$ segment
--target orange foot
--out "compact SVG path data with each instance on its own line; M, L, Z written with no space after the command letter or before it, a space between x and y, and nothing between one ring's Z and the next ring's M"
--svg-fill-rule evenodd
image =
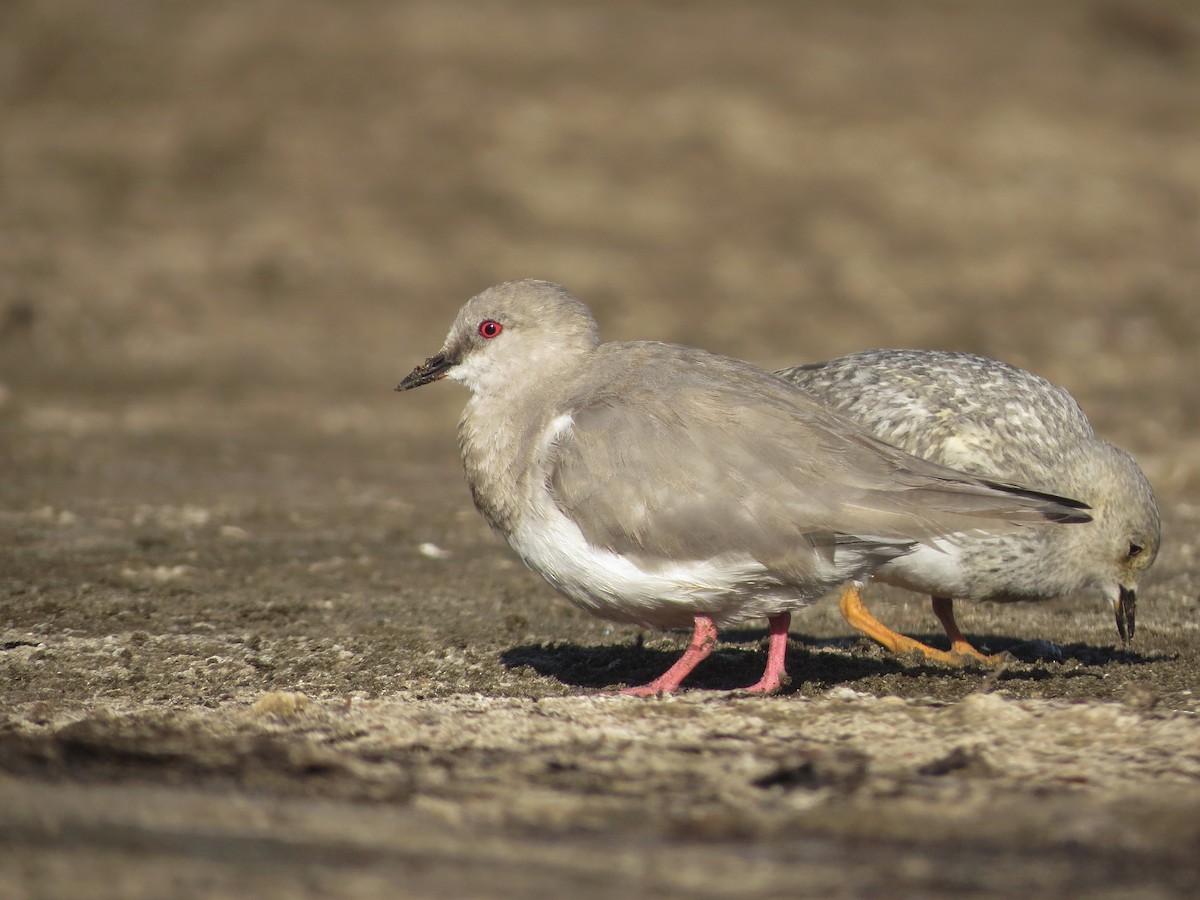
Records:
M991 666L1000 665L1013 659L1009 654L986 655L977 650L965 637L957 626L953 611L953 599L946 597L931 597L932 608L951 643L950 653L968 663L972 660Z
M961 667L978 663L997 666L1006 660L1001 656L989 656L981 653L970 644L958 629L953 617L952 601L944 598L934 598L934 610L951 640L951 651L945 651L934 648L892 630L875 619L864 605L858 587L853 584L847 586L840 600L840 610L847 622L857 630L876 641L892 652L899 654L918 652L926 659L954 667Z

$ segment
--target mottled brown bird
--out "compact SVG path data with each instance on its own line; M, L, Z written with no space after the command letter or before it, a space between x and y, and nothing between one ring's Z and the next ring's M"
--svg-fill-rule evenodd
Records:
M986 357L942 351L872 350L829 361L782 370L778 373L886 441L920 457L985 477L1028 484L1087 502L1093 522L1068 529L1025 529L1001 535L975 535L940 554L925 546L880 567L873 576L878 580L930 594L935 612L952 644L947 654L892 631L869 614L855 585L842 594L842 614L857 628L897 652L917 650L929 658L957 665L972 658L987 662L996 660L979 653L962 634L954 618L953 599L996 601L1046 600L1086 588L1096 588L1110 601L1123 642L1134 636L1137 582L1157 556L1160 540L1160 516L1154 493L1132 456L1095 435L1086 415L1068 392L1029 372Z

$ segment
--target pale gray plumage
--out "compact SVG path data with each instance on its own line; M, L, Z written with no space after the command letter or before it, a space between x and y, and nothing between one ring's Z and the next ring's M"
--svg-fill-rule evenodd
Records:
M1007 532L1037 523L1087 521L1078 503L1016 486L1005 486L917 459L877 440L792 385L748 363L674 345L648 342L602 343L588 308L558 285L528 280L494 286L471 299L460 311L439 354L419 366L397 389L415 387L446 376L472 389L458 429L467 478L477 507L526 562L575 603L607 619L661 627L686 626L703 615L722 625L799 609L842 581L860 578L921 542L976 529Z
M957 572L947 572L945 565L927 565L928 557L917 553L881 567L875 578L942 597L993 601L1047 599L1090 587L1099 589L1115 608L1122 637L1132 636L1138 579L1154 561L1160 543L1160 515L1153 491L1131 455L1096 436L1085 414L1068 392L1031 373L985 357L944 351L872 350L826 362L780 370L778 374L854 420L880 438L924 458L987 477L1030 484L1088 502L1094 522L1075 528L1025 530L1005 535L980 535L962 543L956 552Z

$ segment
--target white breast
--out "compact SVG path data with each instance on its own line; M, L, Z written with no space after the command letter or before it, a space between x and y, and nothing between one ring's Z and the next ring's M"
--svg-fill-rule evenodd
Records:
M963 563L963 550L960 544L944 540L934 540L932 546L920 544L909 553L887 563L875 572L873 577L882 582L915 591L940 596L962 596L970 592Z
M526 564L577 605L605 619L656 627L688 627L697 613L711 614L718 626L771 615L808 604L795 590L783 590L762 564L747 556L685 561L664 561L640 565L631 558L590 544L579 529L554 504L548 492L507 539Z

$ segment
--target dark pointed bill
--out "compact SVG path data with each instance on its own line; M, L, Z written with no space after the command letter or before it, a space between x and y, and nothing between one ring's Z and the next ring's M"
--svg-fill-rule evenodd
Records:
M1123 643L1127 643L1133 638L1135 629L1135 619L1137 599L1135 590L1120 586L1119 591L1119 597L1116 612L1116 624Z
M424 385L443 378L454 363L444 354L437 354L418 366L396 386L395 391L404 391Z

